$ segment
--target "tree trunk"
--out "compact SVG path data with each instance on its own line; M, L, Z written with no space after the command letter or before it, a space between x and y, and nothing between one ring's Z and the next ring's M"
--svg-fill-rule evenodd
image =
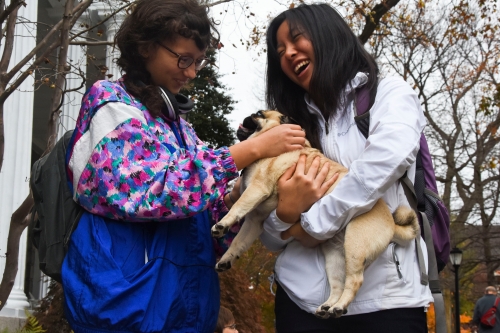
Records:
M73 1L66 1L63 23L60 39L61 41L59 51L55 87L55 91L53 97L49 122L49 126L48 145L47 150L50 151L53 147L57 138L57 126L63 102L63 96L66 85L66 76L70 69L68 68L67 59L70 38L69 35L71 25L73 6Z
M13 287L18 270L19 248L21 235L30 222L31 218L31 214L29 214L34 202L31 193L30 193L18 209L12 214L10 224L8 242L7 241L6 263L2 280L0 284L0 310L3 308L10 294Z

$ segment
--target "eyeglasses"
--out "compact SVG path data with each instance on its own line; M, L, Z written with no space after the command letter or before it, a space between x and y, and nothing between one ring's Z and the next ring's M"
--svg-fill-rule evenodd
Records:
M225 328L230 328L234 330L236 329L236 324L231 324L233 325L225 326L223 327Z
M198 71L202 69L208 64L210 60L206 57L200 58L195 60L194 58L187 56L180 55L161 43L158 42L159 45L167 50L173 54L178 58L178 62L177 64L178 68L183 69L185 69L189 67L193 64L194 61L195 64L195 70Z

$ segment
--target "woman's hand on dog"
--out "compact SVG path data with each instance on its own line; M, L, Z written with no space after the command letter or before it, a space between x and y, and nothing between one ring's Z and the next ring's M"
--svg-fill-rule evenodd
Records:
M302 149L305 144L305 133L299 125L288 124L284 124L275 127L257 136L231 146L229 149L239 171L259 159L278 156L279 155L286 152Z
M305 146L305 137L306 135L299 125L287 124L282 124L284 125L277 126L249 140L260 147L260 158L264 158L275 157L283 153L301 149Z
M300 215L307 210L326 193L338 178L338 174L333 175L329 180L327 177L330 167L330 163L324 163L320 169L320 160L318 157L314 159L307 173L305 172L306 159L306 155L301 155L296 165L288 169L281 177L278 182L278 193L279 199L276 213L279 219L287 223L294 223L300 220Z

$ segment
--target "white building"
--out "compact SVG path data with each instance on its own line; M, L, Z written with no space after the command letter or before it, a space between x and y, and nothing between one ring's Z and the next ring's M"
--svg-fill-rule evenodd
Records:
M5 269L5 256L10 220L12 214L24 200L29 193L28 182L32 163L38 159L45 149L47 141L47 125L49 117L53 90L50 85L54 80L54 70L57 60L56 51L37 71L22 84L19 89L7 99L4 109L5 146L3 166L0 175L0 254L0 274ZM65 130L73 128L79 109L82 96L86 89L98 79L107 78L106 74L112 74L114 79L120 76L119 71L113 61L113 47L104 45L96 46L71 45L69 49L68 60L74 70L78 69L85 76L86 82L82 86L83 78L73 74L67 76L67 88L79 88L65 96L58 132L60 136ZM30 307L30 301L42 298L47 292L47 279L42 276L38 268L37 256L29 238L29 230L25 230L22 236L19 257L19 268L10 297L0 313L1 318L25 318L25 309ZM26 56L53 25L62 18L65 0L29 0L26 7L21 6L16 27L16 36L11 63L11 67ZM85 30L108 17L112 11L109 2L114 0L96 0L78 21L73 32ZM112 40L120 24L123 20L125 12L124 11L83 35L79 40L101 41ZM107 72L100 69L108 67ZM80 2L75 0L75 6Z

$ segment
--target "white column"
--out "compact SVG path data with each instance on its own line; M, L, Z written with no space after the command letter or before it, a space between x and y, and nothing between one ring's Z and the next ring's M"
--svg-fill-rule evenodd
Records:
M58 127L58 138L62 137L67 130L74 129L76 120L78 116L81 104L82 97L85 92L85 85L82 86L83 81L82 74L85 78L87 58L86 60L87 46L74 45L70 45L68 51L68 57L67 62L70 67L70 72L66 77L66 90L75 89L81 87L77 90L65 94L62 108L62 112L60 115ZM82 23L83 23L88 19L85 17L81 17L77 22L73 31L75 33L84 28L80 28ZM81 71L82 75L79 74Z
M33 108L34 92L33 87L34 81L33 77L28 77L15 93L11 95L5 103L4 111L5 148L3 165L0 175L0 254L0 274L3 274L5 266L5 255L9 228L11 216L29 194L29 187L28 180L30 173L32 142ZM24 290L24 283L26 263L26 253L27 231L25 230L20 240L18 272L10 295L0 314L0 316L13 317L25 317L24 309L29 306ZM11 67L22 59L30 51L35 47L36 25L28 23L16 25L16 36L24 37L16 37L11 62ZM38 0L28 1L27 7L21 6L18 15L31 22L37 22Z
M106 46L106 66L108 69L107 74L113 74L108 80L116 80L120 78L121 74L118 66L116 65L115 60L119 55L119 51L114 45ZM124 11L121 11L112 18L105 22L106 29L107 41L112 43L114 42L114 38L121 24L125 18L126 14ZM91 6L91 8L95 13L99 20L102 20L109 16L118 7L119 3L115 1L111 1L110 3L114 4L113 9L108 3L100 2L96 3Z
M119 68L116 63L116 59L119 57L120 53L117 47L110 45L112 46L107 46L106 51L106 65L108 68L108 73L113 75L109 80L115 80L119 79L122 75ZM125 13L120 13L116 15L115 19L109 20L106 24L107 32L106 30L107 37L108 42L114 42L114 38L119 28L125 17Z

